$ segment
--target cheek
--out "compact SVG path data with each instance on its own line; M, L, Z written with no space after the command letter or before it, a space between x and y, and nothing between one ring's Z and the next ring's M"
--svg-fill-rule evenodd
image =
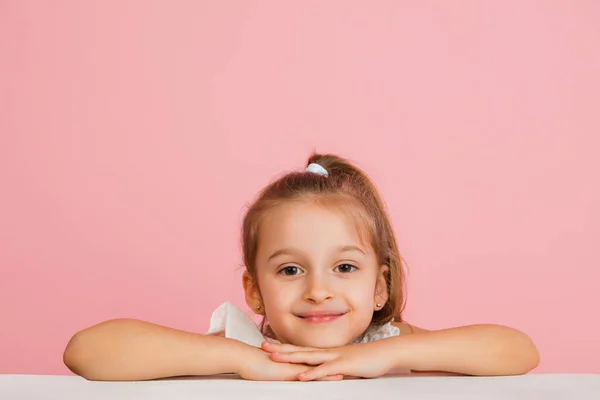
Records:
M285 308L293 299L296 292L293 287L293 285L282 285L282 283L275 280L270 277L264 279L261 288L261 292L263 300L267 309L276 310Z
M352 300L352 302L359 306L366 306L370 307L372 302L374 298L375 288L375 280L369 277L364 279L358 279L352 282L351 287L348 287L346 291L347 295L347 298Z

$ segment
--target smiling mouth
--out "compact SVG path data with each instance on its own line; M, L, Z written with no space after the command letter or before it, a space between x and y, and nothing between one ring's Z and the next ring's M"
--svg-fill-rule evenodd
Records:
M337 312L335 313L309 313L301 315L297 315L298 317L307 322L312 323L322 323L331 322L345 315L348 312L343 312L341 313Z

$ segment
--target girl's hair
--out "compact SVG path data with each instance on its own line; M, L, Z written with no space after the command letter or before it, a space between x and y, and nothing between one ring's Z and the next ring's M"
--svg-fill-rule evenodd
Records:
M242 247L245 267L257 286L256 259L261 222L264 216L273 208L285 202L308 200L334 206L339 210L347 213L354 222L361 239L372 246L376 254L378 265L387 265L389 269L386 279L389 298L382 309L374 312L370 326L382 325L392 320L402 322L402 313L404 306L404 274L401 257L385 206L375 186L363 171L339 156L328 154L313 154L308 160L307 165L314 163L323 167L327 171L328 176L307 172L293 172L285 175L265 187L248 210L244 218L242 228ZM264 319L261 328L265 328Z

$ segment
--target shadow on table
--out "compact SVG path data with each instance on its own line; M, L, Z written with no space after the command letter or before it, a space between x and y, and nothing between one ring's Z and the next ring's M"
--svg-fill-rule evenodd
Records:
M157 379L154 381L173 380L243 380L238 374L216 374L218 375L198 376L190 376L174 377ZM396 372L393 371L388 374L374 379L396 378L403 377L411 377L409 378L420 377L445 376L464 376L464 375L446 372L420 372L416 373ZM364 378L351 377L344 377L344 380L355 379L362 379Z

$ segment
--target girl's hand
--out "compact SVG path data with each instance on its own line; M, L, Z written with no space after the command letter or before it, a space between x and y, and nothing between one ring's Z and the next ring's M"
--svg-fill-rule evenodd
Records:
M299 373L298 379L304 381L315 380L342 375L369 378L385 375L392 367L392 361L383 339L381 341L362 344L351 345L327 349L321 349L295 346L287 344L278 344L263 342L262 347L265 351L269 352L272 360L281 363L290 363L317 366Z
M258 348L252 347L245 354L241 355L240 367L237 372L243 379L262 381L294 381L299 379L298 376L309 371L314 367L301 363L296 363L276 362L270 358L270 354ZM325 376L315 380L332 381L342 380L343 376L339 375Z

